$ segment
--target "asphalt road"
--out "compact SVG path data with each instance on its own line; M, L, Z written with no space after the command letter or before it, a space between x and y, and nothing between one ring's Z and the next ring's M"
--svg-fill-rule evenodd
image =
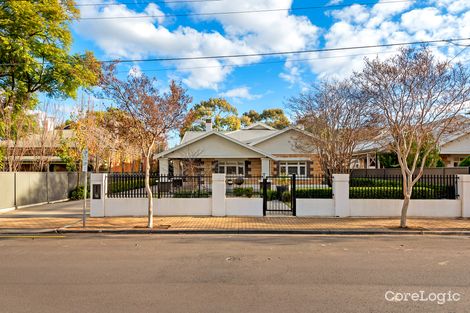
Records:
M205 312L470 312L470 237L425 237L421 236L369 237L225 235L102 235L71 235L57 238L22 238L0 237L0 312ZM385 298L387 291L389 298L400 299L404 292L425 292L421 298L430 301L389 302ZM449 292L453 300L442 304L428 300Z

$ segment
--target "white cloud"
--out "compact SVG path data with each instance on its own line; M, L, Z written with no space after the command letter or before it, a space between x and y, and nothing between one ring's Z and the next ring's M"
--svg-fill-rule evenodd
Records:
M244 86L240 87L228 90L219 94L219 96L228 98L237 99L242 99L251 100L258 99L262 97L262 95L255 94L251 94L250 90L247 86Z
M353 46L378 45L392 43L466 37L470 34L470 12L460 14L454 13L470 2L470 1L450 0L437 0L438 5L418 8L413 6L413 2L409 2L389 4L377 4L370 8L364 6L354 5L340 10L336 10L330 13L335 22L327 30L324 36L326 48L335 48ZM364 64L363 60L366 56L357 54L369 54L376 53L376 55L366 55L370 58L378 57L383 58L389 57L399 49L397 46L357 50L349 52L329 52L313 54L318 57L343 56L349 54L356 54L355 56L317 60L310 61L312 71L320 77L345 77L355 70L360 70ZM438 47L432 44L431 48L438 58L452 57L462 49L448 44L443 44ZM463 59L470 56L470 51L466 51L457 59Z
M85 20L78 23L75 28L81 36L91 39L109 56L115 58L175 57L194 57L207 55L245 54L302 49L316 45L318 28L305 17L291 15L286 11L253 14L240 14L209 16L198 16L202 20L214 20L222 26L224 33L213 31L199 31L193 28L182 25L173 30L163 24L168 18ZM191 88L205 88L216 89L234 69L233 65L243 65L259 62L262 57L247 57L245 58L195 60L167 63L176 67L183 82ZM259 1L242 0L238 1L205 2L185 4L194 12L198 13L285 8L292 6L292 0L265 0ZM82 16L93 17L120 16L138 16L143 14L164 15L156 4L149 4L142 13L135 12L124 5L110 6L100 10L99 7L83 7ZM183 4L171 4L176 7Z

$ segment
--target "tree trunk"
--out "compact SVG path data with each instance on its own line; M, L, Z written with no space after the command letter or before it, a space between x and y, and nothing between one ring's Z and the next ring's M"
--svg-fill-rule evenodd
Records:
M148 228L153 228L153 198L152 191L150 187L150 153L148 153L145 157L145 188L147 193L148 201Z
M410 196L409 194L405 196L402 207L401 212L400 227L402 228L406 228L407 226L407 213L410 201L411 195Z

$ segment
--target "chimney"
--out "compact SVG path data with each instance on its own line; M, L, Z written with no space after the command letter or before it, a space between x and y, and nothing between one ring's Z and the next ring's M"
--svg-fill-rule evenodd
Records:
M212 120L210 119L206 119L205 129L207 133L208 132L209 132L213 130L212 127Z

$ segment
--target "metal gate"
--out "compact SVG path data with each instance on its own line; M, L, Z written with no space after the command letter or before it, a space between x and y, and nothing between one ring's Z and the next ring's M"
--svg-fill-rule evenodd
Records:
M295 194L296 186L296 174L289 176L267 176L263 178L262 186L263 204L263 212L264 216L269 215L281 215L296 216L296 198Z

